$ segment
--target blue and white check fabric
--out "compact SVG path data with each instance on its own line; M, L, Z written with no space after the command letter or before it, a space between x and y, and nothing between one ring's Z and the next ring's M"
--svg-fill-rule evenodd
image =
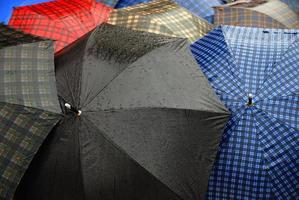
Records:
M174 2L175 2L183 7L184 7L196 15L203 18L212 23L213 21L214 11L212 7L222 5L223 3L223 1L219 0L174 0Z
M122 8L135 5L137 4L150 2L152 0L119 0L115 7L116 8Z
M250 28L227 26L219 26L204 37L190 46L194 56L219 97L232 112L232 117L226 126L215 164L210 177L207 199L236 199L245 200L274 199L283 200L299 199L299 30ZM248 105L248 94L253 94L253 105Z

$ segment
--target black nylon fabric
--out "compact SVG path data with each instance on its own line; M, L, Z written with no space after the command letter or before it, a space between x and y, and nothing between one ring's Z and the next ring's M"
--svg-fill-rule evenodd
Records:
M57 142L53 142L49 145L45 145L18 189L17 199L75 199L134 200L180 199L189 200L204 199L207 187L208 177L214 161L224 125L229 116L228 112L218 99L194 60L189 49L189 44L185 39L164 37L159 35L134 31L110 25L101 25L97 29L63 52L56 60L56 72L58 92L62 106L66 102L83 111L80 117L72 116L52 133L52 137L56 138ZM65 113L72 114L64 108ZM51 174L55 175L50 179Z
M166 199L179 200L180 198L157 179L140 166L121 149L109 140L104 133L99 130L88 118L77 118L73 116L69 116L53 132L44 143L38 154L33 161L30 167L22 181L16 193L15 199L30 200L51 200L55 199L64 200L105 199L110 200L120 199L137 200L141 199L148 200L164 200Z

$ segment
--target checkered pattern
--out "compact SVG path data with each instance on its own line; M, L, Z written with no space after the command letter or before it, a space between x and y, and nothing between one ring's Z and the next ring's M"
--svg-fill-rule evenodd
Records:
M35 42L41 41L45 40L39 37L36 37L32 35L25 34L19 31L17 31L1 23L0 24L0 48L2 48L15 45Z
M59 115L37 109L0 102L0 199L8 200L12 199L16 188L34 156L47 135L59 120Z
M54 1L28 6L18 7L14 9L13 14L9 22L9 25L30 34L36 35L55 40L55 51L57 52L69 44L73 42L96 27L98 25L107 21L111 8L99 3L97 3L93 0L74 0L70 1L66 0L60 0L58 1Z
M0 199L8 200L12 198L15 190L20 180L39 147L42 143L44 139L57 122L59 118L60 107L58 101L56 89L54 69L54 53L53 42L48 40L21 33L23 32L16 31L0 23Z
M210 22L212 22L214 13L214 11L212 7L221 5L224 3L220 0L175 0L175 2L189 10L193 13L200 17L204 18Z
M149 32L168 36L177 37L188 38L192 42L201 37L205 35L211 28L208 22L204 20L197 17L183 8L169 0L159 0L157 1L153 1L149 3L136 5L137 6L114 10L111 14L108 23L125 27L135 30Z
M222 6L215 7L215 13L214 20L215 24L220 25L220 24L229 25L245 26L267 28L299 28L299 14L292 10L284 3L278 0L271 0L261 3L253 5L249 3L233 3Z
M60 112L57 96L56 89L54 67L53 42L46 40L36 41L38 38L27 35L20 36L21 32L16 32L11 29L7 28L3 25L0 26L1 31L0 38L1 42L0 57L0 102L5 102L27 106L58 113ZM17 46L12 46L14 38ZM27 44L20 44L20 41L25 41ZM32 41L30 44L30 36ZM8 44L4 44L6 40ZM21 38L18 42L17 40Z
M217 159L209 180L208 199L251 199L275 199L282 200L299 198L299 182L299 86L299 30L288 29L266 29L223 26L215 29L202 39L192 44L191 49L194 56L216 92L233 114L225 129ZM249 92L254 95L253 106L246 106Z

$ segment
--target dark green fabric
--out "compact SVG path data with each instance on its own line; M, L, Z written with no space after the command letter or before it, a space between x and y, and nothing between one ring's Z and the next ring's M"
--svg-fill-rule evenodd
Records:
M22 32L11 28L1 23L0 24L0 48L6 47L14 45L36 42L46 40L39 37L27 34L25 34Z
M4 102L27 106L41 109L53 112L59 113L60 109L57 96L55 80L54 65L54 55L53 42L48 40L36 41L35 37L27 35L24 35L20 32L14 33L12 29L8 28L3 28L3 24L0 33L1 40L5 40L5 37L9 45L0 49L0 102Z
M41 110L17 105L0 102L0 199L8 200L12 198L15 190L18 184L38 149L43 142L47 135L59 120L59 115Z

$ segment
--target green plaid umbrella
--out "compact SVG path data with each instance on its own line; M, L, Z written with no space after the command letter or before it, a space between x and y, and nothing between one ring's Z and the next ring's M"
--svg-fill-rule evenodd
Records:
M216 25L224 24L225 25L230 25L245 26L267 28L299 28L299 14L289 8L287 4L284 3L279 0L256 0L252 1L244 0L240 0L233 3L215 7L215 12L214 21Z
M175 37L188 38L192 42L199 38L204 36L212 27L207 21L194 15L190 12L184 8L175 3L170 0L158 0L147 3L139 4L135 6L122 9L117 9L112 12L108 21L108 23L121 26L135 30L149 32L169 36Z
M60 112L55 83L54 64L54 51L52 41L46 40L21 33L14 30L0 23L0 199L8 200L12 198L19 182L38 149L47 135L56 124L60 118L58 113Z

